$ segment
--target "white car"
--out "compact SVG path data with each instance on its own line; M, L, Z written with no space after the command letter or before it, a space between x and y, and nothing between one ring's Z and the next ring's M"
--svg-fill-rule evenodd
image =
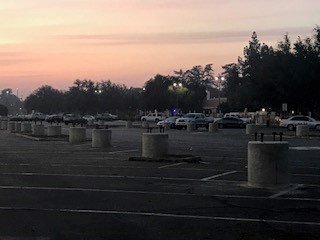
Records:
M293 116L287 119L283 119L279 120L280 122L279 126L287 128L290 132L291 131L295 129L297 125L309 125L310 128L313 128L317 130L320 130L320 121L318 121L313 118L306 116L300 115L296 115L298 116Z
M148 113L150 114L141 117L141 121L148 121L157 122L165 119L167 117L164 114L160 113Z
M198 127L204 127L208 128L209 123L204 114L202 113L189 113L178 119L177 118L175 124L177 129L180 130L184 128L187 129L187 125L188 123L192 123L195 124L197 130Z
M178 117L174 116L170 117L169 117L164 120L159 121L157 124L157 126L159 126L164 127L165 123L169 123L170 124L170 128L172 129L175 128L175 122L177 118L178 120Z

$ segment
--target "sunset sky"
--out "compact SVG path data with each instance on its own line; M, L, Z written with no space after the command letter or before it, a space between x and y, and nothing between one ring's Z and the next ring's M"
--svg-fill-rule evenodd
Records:
M299 35L303 38L313 35L312 29L320 24L320 0L146 0L0 0L0 90L11 87L14 93L24 98L42 85L49 85L58 89L67 89L77 79L90 79L94 81L107 80L128 86L139 87L158 73L165 75L172 74L174 70L185 70L197 65L212 63L216 75L222 71L220 66L237 61L237 56L242 56L243 47L247 45L253 31L257 32L260 41L274 47L288 31L293 43Z

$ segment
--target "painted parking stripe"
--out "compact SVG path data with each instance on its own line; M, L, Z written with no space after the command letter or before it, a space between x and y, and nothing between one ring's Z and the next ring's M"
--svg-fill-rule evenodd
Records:
M298 185L290 187L290 188L283 190L277 193L270 196L269 198L275 198L279 197L283 195L285 195L295 190L296 190L301 187L305 185L302 184L298 184Z
M268 219L240 218L216 216L191 215L185 215L166 213L144 212L125 211L103 210L81 209L64 209L42 208L24 208L4 207L0 207L0 210L12 210L17 211L15 210L26 211L39 211L54 212L71 213L94 214L115 215L138 216L154 217L171 218L193 219L200 220L226 221L233 222L240 222L263 223L278 224L291 225L299 225L316 226L320 226L320 222L313 222L293 221L289 221Z
M172 167L186 164L186 162L181 162L179 163L171 164L158 167L160 169Z
M113 193L139 194L152 195L156 195L189 196L208 197L223 198L246 199L266 200L271 199L270 197L266 196L260 196L240 195L218 194L196 194L180 192L156 192L152 191L132 190L109 189L85 188L79 188L53 187L49 187L15 186L0 186L0 189L9 190L26 190L47 191L45 190L54 191L84 192ZM299 198L289 197L291 198L284 197L271 198L277 200L294 201L303 201L320 202L320 199L316 198Z
M238 172L236 171L228 171L230 172L226 172L219 174L204 178L201 179L201 181L206 181L217 178L223 176L232 174Z
M113 154L124 153L128 153L140 151L137 149L133 149L131 150L126 150L118 151L108 152L108 154Z
M290 147L288 148L292 150L305 151L320 150L320 147L318 146L302 146L298 147Z

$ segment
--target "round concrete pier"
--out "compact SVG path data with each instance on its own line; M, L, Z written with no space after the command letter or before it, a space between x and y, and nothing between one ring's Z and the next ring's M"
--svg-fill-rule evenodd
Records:
M132 128L133 124L132 126L132 121L126 121L126 128Z
M149 128L149 122L143 121L142 122L142 128Z
M84 127L70 127L69 130L69 142L73 144L82 143L86 141L86 128Z
M272 187L276 187L289 184L288 163L288 142L262 142L250 141L248 144L248 185L252 187L268 188Z
M49 136L60 136L62 131L62 130L61 126L57 125L53 126L55 125L50 125L49 127L48 125L47 134Z
M32 131L32 127L31 123L27 122L23 122L21 127L21 131L24 133L31 133Z
M142 137L142 157L153 158L155 159L163 157L163 156L168 154L168 134L162 133L144 133Z
M20 133L21 131L21 122L16 122L15 125L15 132Z
M209 131L210 133L214 133L218 132L218 124L214 123L209 123Z
M7 130L8 128L8 120L4 120L2 121L1 122L1 129L3 130Z
M8 125L8 129L10 132L14 132L15 130L15 122L13 122L9 121Z
M34 124L32 127L32 134L35 136L44 136L45 130L44 125L40 125Z
M111 141L112 131L107 129L93 129L92 134L92 147L95 148L106 148L111 146Z
M262 127L262 125L256 124L247 124L246 127L246 133L247 135L254 134L254 133L259 131Z
M196 129L196 125L193 123L187 123L187 131L190 132L194 132Z
M296 128L296 136L309 136L309 126L307 125L297 125Z

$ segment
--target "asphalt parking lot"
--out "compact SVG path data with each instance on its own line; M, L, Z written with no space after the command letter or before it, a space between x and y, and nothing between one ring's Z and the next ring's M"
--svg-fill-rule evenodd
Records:
M247 136L244 129L220 129L218 133L208 133L203 130L191 133L186 131L172 130L168 131L171 154L190 154L201 157L200 163L172 162L146 162L128 161L129 157L141 156L142 134L145 130L138 128L112 128L112 147L102 150L92 149L90 140L83 144L72 145L65 141L34 141L3 130L0 134L0 239L240 239L320 239L320 134L316 133L309 137L295 137L292 132L285 132L284 141L289 141L290 186L277 189L262 189L247 187L247 149L248 141L253 140L253 136ZM266 132L265 140L272 140L271 129ZM91 130L87 129L87 137L91 137Z

